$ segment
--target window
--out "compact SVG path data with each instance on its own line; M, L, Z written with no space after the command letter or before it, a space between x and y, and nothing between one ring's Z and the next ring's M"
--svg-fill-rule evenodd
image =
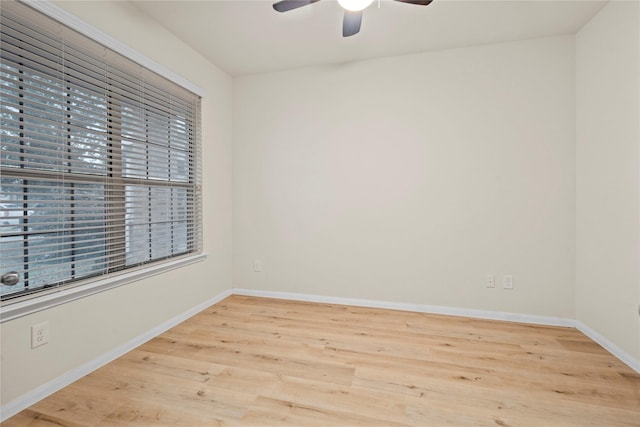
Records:
M1 11L0 40L0 274L18 272L19 283L0 285L3 304L86 283L137 269L142 269L201 253L201 225L199 159L200 98L193 93L22 3L3 0Z

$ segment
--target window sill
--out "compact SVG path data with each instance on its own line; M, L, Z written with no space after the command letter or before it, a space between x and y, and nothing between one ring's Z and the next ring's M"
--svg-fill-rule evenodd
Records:
M0 323L12 320L60 305L137 281L161 274L168 271L205 260L207 255L202 253L146 267L139 270L127 272L106 278L93 281L73 287L65 287L40 296L36 296L26 300L10 302L0 308Z

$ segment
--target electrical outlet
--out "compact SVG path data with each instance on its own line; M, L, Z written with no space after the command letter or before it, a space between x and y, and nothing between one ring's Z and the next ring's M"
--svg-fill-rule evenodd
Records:
M487 275L486 278L486 287L489 288L495 288L495 275Z
M42 322L31 327L31 349L36 348L48 343L49 339L49 322Z
M254 272L261 272L262 270L262 261L260 260L254 260L254 263L253 268Z
M511 275L504 275L503 278L503 288L506 289L510 289L508 290L514 289L514 285L513 276Z

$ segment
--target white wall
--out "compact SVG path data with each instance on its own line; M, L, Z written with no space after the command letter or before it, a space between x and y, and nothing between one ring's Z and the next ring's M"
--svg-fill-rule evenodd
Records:
M636 366L640 366L640 317L638 313L640 299L640 2L611 2L578 33L576 38L577 130L577 197L576 318L637 359Z
M327 67L320 67L234 78L233 152L234 249L233 254L233 278L235 287L500 311L572 318L574 314L575 198L575 141L574 37L566 36L389 58ZM485 275L514 274L515 290L485 288ZM263 272L252 272L254 258L263 260Z
M205 90L202 107L203 119L203 153L205 166L203 179L204 237L207 260L188 267L96 295L2 324L1 398L4 405L67 372L82 365L230 288L231 282L231 79L152 21L140 14L128 2L60 2L60 6L127 44L141 53L188 79ZM50 343L34 350L30 350L30 325L47 320L50 325Z

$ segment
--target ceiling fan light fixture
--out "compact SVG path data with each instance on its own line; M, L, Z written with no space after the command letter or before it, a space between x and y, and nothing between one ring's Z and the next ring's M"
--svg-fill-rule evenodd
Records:
M338 2L345 10L355 12L361 11L367 8L374 0L338 0Z

